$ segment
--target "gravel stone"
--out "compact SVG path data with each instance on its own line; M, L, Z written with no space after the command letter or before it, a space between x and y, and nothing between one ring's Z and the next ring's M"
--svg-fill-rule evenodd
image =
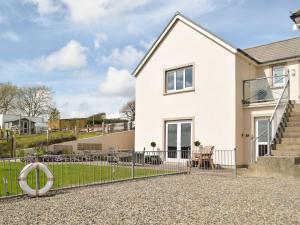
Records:
M154 224L160 225L165 224L243 224L247 225L260 224L292 225L300 224L300 180L267 178L219 176L199 174L183 175L169 176L88 187L53 192L50 196L35 198L23 197L0 200L0 223L5 225L24 224L60 224L64 225L73 224Z

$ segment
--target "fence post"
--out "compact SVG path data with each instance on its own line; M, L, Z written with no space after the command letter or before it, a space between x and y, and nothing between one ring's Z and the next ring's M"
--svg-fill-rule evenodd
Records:
M235 160L234 165L235 171L234 171L236 178L237 176L237 151L235 147L234 149L234 153L235 157L234 155Z
M134 173L135 165L135 152L133 148L132 153L132 179L136 178L135 177L135 171Z
M39 170L39 166L37 166L36 169L36 196L38 197L39 196L40 182ZM38 156L36 155L35 163L36 162L37 164L38 160Z
M145 166L145 152L146 150L144 146L142 157L143 157L142 162L142 166Z

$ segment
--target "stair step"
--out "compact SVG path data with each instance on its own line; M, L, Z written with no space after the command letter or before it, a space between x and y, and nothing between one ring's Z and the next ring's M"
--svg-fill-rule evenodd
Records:
M298 111L292 111L291 113L290 111L290 116L300 116L300 112Z
M293 137L295 138L291 137L289 138L281 138L281 144L300 144L300 138Z
M290 116L289 118L288 116L288 121L291 122L300 122L300 116Z
M291 106L292 111L300 112L300 104L294 104L292 108Z
M288 137L286 138L290 137L293 137L300 138L300 132L294 131L287 131L283 132L283 135L281 135L285 138Z
M289 121L291 122L287 122L287 127L294 127L292 126L300 127L300 120L299 122L297 121Z
M277 144L276 146L276 150L286 150L295 151L299 151L300 153L300 144L296 144L292 143L293 144Z
M300 157L300 151L283 150L272 150L272 154L273 156L277 156L292 157Z
M285 130L285 132L290 132L288 131L295 132L299 132L300 134L300 126L289 126L284 128Z

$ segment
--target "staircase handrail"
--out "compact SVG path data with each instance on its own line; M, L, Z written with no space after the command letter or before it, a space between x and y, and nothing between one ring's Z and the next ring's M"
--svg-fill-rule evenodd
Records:
M277 131L279 127L280 123L282 119L290 98L289 93L289 82L290 82L289 78L288 78L281 95L270 118L268 126L268 155L271 155L271 146L274 139ZM281 115L279 115L279 120L276 120L276 122L274 118L279 112L280 114L279 107L283 102L283 109ZM287 99L284 99L284 95L287 90L287 96L288 94ZM274 130L276 132L271 132ZM285 102L282 100L286 100ZM277 122L276 123L276 124L273 123ZM276 129L271 129L274 128Z

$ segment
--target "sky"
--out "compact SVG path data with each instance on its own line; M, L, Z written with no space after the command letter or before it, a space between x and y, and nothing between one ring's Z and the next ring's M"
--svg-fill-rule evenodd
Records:
M138 63L177 11L211 31L238 48L245 48L293 37L300 36L300 32L292 31L292 22L289 17L291 12L300 8L300 0L131 0L0 0L0 82L10 82L18 86L43 85L49 86L53 92L55 103L63 118L82 117L105 111L109 117L116 117L122 105L134 97L135 81L131 74Z

